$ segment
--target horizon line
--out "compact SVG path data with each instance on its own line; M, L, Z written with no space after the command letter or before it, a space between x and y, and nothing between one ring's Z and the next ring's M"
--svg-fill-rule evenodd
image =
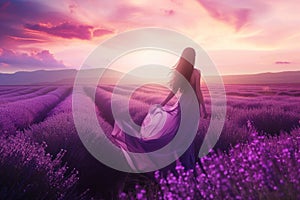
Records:
M9 74L11 75L22 72L26 72L30 73L30 72L47 71L60 71L73 70L78 71L81 69L71 68L62 68L60 69L44 69L28 70L29 71L24 70L16 71L11 73L7 72L1 72L0 70L0 74ZM272 74L276 73L293 72L300 72L300 70L287 70L285 71L266 71L253 73L237 74L221 74L222 77L227 76L232 76L247 75L251 75L266 74L270 73ZM103 68L90 68L88 69L82 69L84 70L88 70L103 69L107 69L115 71L121 73L127 73L115 69ZM215 76L209 75L206 76L209 77L213 77Z

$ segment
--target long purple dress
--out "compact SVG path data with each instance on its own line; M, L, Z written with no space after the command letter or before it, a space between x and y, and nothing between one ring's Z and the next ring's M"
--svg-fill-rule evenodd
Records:
M150 107L148 113L143 121L140 131L135 130L125 123L122 123L122 126L126 126L127 130L131 130L131 135L125 134L123 130L115 123L114 128L112 134L116 140L117 144L121 148L124 155L127 161L131 168L140 171L146 168L150 161L131 157L127 152L143 153L152 152L157 150L163 147L169 143L173 139L177 132L180 124L181 116L181 112L180 105L179 101L172 106L166 105L162 107L159 105L154 105ZM184 150L184 154L178 158L182 164L186 169L192 169L195 165L195 159L194 142L189 147ZM169 156L174 156L172 150ZM157 159L159 162L159 154ZM162 155L162 159L165 155Z

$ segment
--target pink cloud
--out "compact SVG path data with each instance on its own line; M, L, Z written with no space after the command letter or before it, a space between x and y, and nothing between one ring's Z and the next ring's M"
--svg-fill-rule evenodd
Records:
M252 9L245 7L237 7L233 2L225 4L227 3L223 1L209 0L198 0L198 1L206 10L209 14L209 15L217 20L221 21L235 27L234 28L238 31L239 30L250 21L250 18L252 13Z
M291 64L291 62L287 61L276 61L275 64Z
M24 24L25 28L36 31L48 33L48 34L64 38L69 38L67 39L75 38L88 40L91 39L91 31L93 28L92 26L86 25L73 24L66 22L55 26L56 25L42 24Z
M66 68L62 61L59 61L55 59L54 55L49 52L48 50L44 50L36 52L28 53L19 53L12 50L1 48L0 49L0 71L1 71L3 67L13 69L37 69L44 68L42 69L59 68Z
M113 31L112 30L104 29L97 29L93 31L93 37L98 37L104 35L113 33Z
M176 12L172 9L168 9L164 10L164 13L169 16L176 14L174 13Z

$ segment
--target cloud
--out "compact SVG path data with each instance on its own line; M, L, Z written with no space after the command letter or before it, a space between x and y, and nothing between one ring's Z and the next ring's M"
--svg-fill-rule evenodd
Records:
M163 10L166 15L170 16L175 14L175 11L172 9L166 9L164 10Z
M70 39L75 38L87 40L91 39L92 35L91 36L91 31L94 27L87 25L74 24L66 22L55 26L56 25L46 24L25 24L24 27L28 29L43 32L52 35L64 38L66 38Z
M6 70L11 69L39 69L44 68L42 69L62 68L66 68L62 61L59 61L54 58L53 54L51 54L48 50L44 50L36 52L28 53L18 53L8 49L0 48L0 71Z
M291 64L291 62L287 61L276 61L275 64Z
M239 30L250 21L252 10L253 9L245 7L240 7L236 6L233 2L227 4L223 1L211 0L198 0L198 1L209 14L212 17L217 20L221 21L234 27L237 31Z
M93 37L97 37L108 34L115 33L111 30L105 29L95 29L93 32Z
M56 8L50 6L46 3L35 1L5 1L0 4L0 43L2 47L14 48L24 43L40 43L49 41L49 35L44 34L46 33L55 36L67 39L75 38L85 40L91 40L94 27L88 24L84 24L78 21L73 15ZM76 9L76 4L70 6L70 9Z
M70 17L46 5L41 2L33 1L16 1L12 0L10 1L1 1L0 6L0 43L2 47L11 48L15 48L22 44L46 42L50 40L45 35L39 34L32 34L32 32L29 32L24 29L24 24L28 23L35 24L41 22L56 24L62 21L69 21L72 19Z

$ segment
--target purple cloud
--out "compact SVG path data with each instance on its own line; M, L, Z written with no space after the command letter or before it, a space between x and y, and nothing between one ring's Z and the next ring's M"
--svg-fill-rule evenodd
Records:
M54 25L42 24L25 24L24 27L28 29L43 32L52 35L64 38L69 38L67 39L75 38L88 40L92 38L91 32L93 28L92 26L86 25L71 24L71 23L66 22L55 26Z
M8 49L0 48L0 71L9 71L9 69L37 69L44 68L42 69L61 68L66 68L62 61L59 61L54 58L53 54L52 54L47 50L43 50L38 52L34 52L30 54L26 53L18 53Z
M275 64L291 64L291 62L287 61L276 61Z
M68 13L64 13L50 6L43 2L33 1L4 1L0 3L0 43L2 47L15 48L24 43L33 43L49 41L49 36L45 35L44 33L68 39L76 38L79 39L88 40L92 38L94 26L83 24L72 18L73 16ZM70 9L76 9L76 4L70 5ZM41 33L39 34L32 34L32 30Z
M44 22L58 23L62 21L66 21L71 20L69 17L52 9L45 5L38 2L34 2L30 1L27 2L23 1L2 1L0 4L0 22L1 20L0 27L0 43L2 44L9 45L8 41L13 42L20 42L13 39L16 38L26 38L42 39L43 37L35 35L34 36L30 34L24 30L24 24L29 22L33 23Z

